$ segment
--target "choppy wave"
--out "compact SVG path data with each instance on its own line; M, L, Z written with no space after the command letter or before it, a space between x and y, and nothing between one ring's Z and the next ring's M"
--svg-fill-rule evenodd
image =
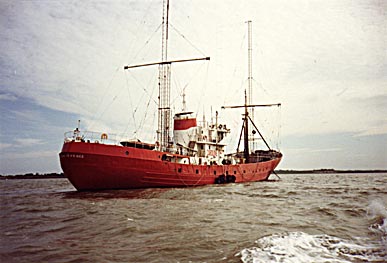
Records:
M372 200L368 208L367 215L370 219L372 223L369 228L371 231L378 235L380 235L383 242L387 250L387 210L383 203L380 199Z
M317 263L322 262L383 262L387 259L387 254L383 247L376 245L371 245L359 244L336 237L327 235L311 235L301 232L293 232L289 233L278 233L258 239L256 243L258 246L244 249L236 255L241 257L242 262L248 263L271 262L313 262Z
M387 262L387 210L382 200L378 199L370 201L366 215L370 222L369 230L377 236L376 241L365 238L360 238L351 241L328 235L312 235L302 232L278 233L263 237L256 241L257 246L244 249L236 255L240 257L242 261L246 263L273 262L317 262Z
M362 175L326 174L312 175L286 175L281 181L188 188L148 189L90 192L76 192L67 179L13 180L0 180L0 262L139 262L206 262L210 263L269 262L387 262L387 194L387 174Z

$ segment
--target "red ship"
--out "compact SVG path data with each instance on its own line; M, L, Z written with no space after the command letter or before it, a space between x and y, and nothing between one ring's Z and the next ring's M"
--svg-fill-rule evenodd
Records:
M117 141L114 135L103 133L82 131L78 128L71 132L65 133L65 138L62 150L60 154L60 161L64 174L77 190L127 189L134 188L199 186L200 185L250 182L267 180L279 163L282 157L280 152L271 148L261 134L250 116L252 107L280 106L280 104L253 105L245 92L245 101L243 106L227 106L223 108L244 108L243 123L237 150L233 153L225 153L226 144L222 141L230 133L230 129L223 123L218 123L218 115L215 122L208 123L204 122L199 125L192 112L185 111L174 115L173 122L173 138L170 133L172 125L170 101L170 88L171 64L189 61L202 60L209 60L210 57L169 61L167 57L168 21L169 0L164 0L163 4L162 43L162 58L161 62L130 66L124 66L125 71L135 67L158 65L159 72L159 89L157 141L153 143L145 143L138 140L124 141ZM258 133L268 150L258 150L250 149L249 141L253 135L249 133L249 126L253 126L252 133ZM249 41L249 95L251 94L251 41ZM251 24L249 20L249 40L251 39ZM243 141L244 149L239 151L240 142Z

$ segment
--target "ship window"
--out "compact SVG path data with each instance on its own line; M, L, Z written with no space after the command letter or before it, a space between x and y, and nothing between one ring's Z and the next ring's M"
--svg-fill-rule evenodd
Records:
M128 155L129 155L129 151L126 151L125 154Z
M214 171L214 175L216 175L216 171Z
M161 158L162 162L163 161L171 162L172 161L172 157L170 156L165 155L167 154L163 154Z
M181 173L182 172L182 168L178 168L178 172Z
M199 174L199 170L197 168L196 170L196 174Z

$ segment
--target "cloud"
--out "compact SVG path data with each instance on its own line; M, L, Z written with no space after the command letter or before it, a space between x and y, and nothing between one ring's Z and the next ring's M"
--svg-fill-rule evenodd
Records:
M380 123L376 126L366 127L368 128L355 134L354 137L371 136L376 135L380 135L387 134L387 120L386 120L382 123ZM386 145L387 147L387 142Z
M17 97L15 95L6 93L2 93L1 95L0 93L0 100L12 101L16 101L17 99Z
M2 160L6 160L6 159L10 160L15 159L37 159L47 157L51 158L53 157L57 158L58 151L47 151L43 150L41 151L32 151L18 152L8 153L2 154Z
M26 109L24 110L13 110L9 112L14 115L15 115L18 120L34 122L39 123L41 120L42 122L43 117L42 117L40 112L36 110L30 110Z
M3 174L12 174L37 173L58 172L60 171L58 151L54 150L36 150L28 151L24 150L20 152L11 152L1 153L0 163L1 168L0 173Z
M12 144L8 143L0 143L0 150L1 150L14 146Z
M41 139L27 138L18 138L20 139L15 139L15 143L17 143L13 146L20 147L26 147L39 145L44 143Z
M243 102L243 80L247 79L247 63L245 59L246 35L245 15L251 15L253 20L254 76L259 84L254 92L257 101L263 98L259 85L268 90L274 100L283 102L284 120L284 134L358 131L369 124L370 119L357 119L353 113L360 111L347 102L347 98L361 98L371 89L380 94L387 81L379 74L386 63L383 42L383 19L376 5L370 4L365 8L352 3L316 2L311 4L301 1L296 4L292 3L273 2L257 3L248 1L245 5L239 5L239 16L226 4L215 6L222 11L213 15L211 9L201 9L199 4L188 4L189 9L181 3L174 3L171 8L171 23L189 39L211 55L216 68L211 66L208 89L202 91L203 83L190 85L191 99L203 98L198 103L219 108L225 99L234 103ZM144 108L151 94L157 102L157 94L150 92L158 85L154 75L158 68L137 70L129 73L121 71L124 64L147 62L159 60L159 32L154 33L161 21L159 6L137 2L125 3L116 2L112 4L88 2L78 4L66 2L53 2L47 5L32 1L6 7L9 16L4 31L5 69L8 69L8 86L18 86L18 94L32 98L36 103L52 109L78 114L84 119L92 119L101 115L107 126L120 126L137 108L137 103L128 103L132 98L128 96L127 90L135 95ZM171 27L170 56L178 58L186 55L181 52L198 53ZM177 76L189 71L185 66L180 65L173 68L172 78L176 81ZM208 25L205 31L200 31L193 25L204 18ZM231 95L235 89L239 89L237 97ZM145 110L140 108L136 115L144 114ZM373 115L373 120L380 120L380 115ZM220 100L210 100L211 96L220 98ZM127 10L132 16L123 15ZM196 13L195 9L200 9L203 13ZM218 89L225 90L220 96ZM141 82L141 87L132 76ZM25 12L20 16L19 8ZM231 26L224 26L226 20ZM186 83L183 76L181 84ZM185 15L176 15L180 11ZM206 16L210 12L214 17ZM148 44L142 44L150 39Z
M181 90L186 87L188 109L199 112L213 113L225 104L233 105L243 103L243 91L247 86L247 27L245 21L251 19L253 23L253 51L254 103L282 103L281 126L276 115L258 109L255 114L265 134L272 135L271 128L265 129L268 121L282 127L281 132L284 136L328 135L345 133L361 137L382 134L386 127L385 122L387 91L387 66L385 14L386 3L378 1L356 2L348 0L339 1L245 1L239 3L229 0L221 1L171 1L169 59L211 56L211 62L172 65L172 99L176 112L181 108ZM21 144L43 147L47 139L54 146L60 129L72 129L80 118L83 130L103 131L117 134L124 133L128 136L153 141L157 126L158 76L157 67L123 71L123 65L152 62L160 60L160 47L161 31L157 30L161 22L161 2L147 1L48 1L11 1L0 4L0 96L2 115L1 144L6 147L12 139L6 134L13 133L28 137ZM236 132L235 138L239 137L240 112L220 111L220 119ZM334 149L328 145L320 148L320 153ZM49 133L44 140L39 137L42 130Z
M320 153L339 152L343 150L342 148L287 148L286 151L287 153L292 154L307 154Z

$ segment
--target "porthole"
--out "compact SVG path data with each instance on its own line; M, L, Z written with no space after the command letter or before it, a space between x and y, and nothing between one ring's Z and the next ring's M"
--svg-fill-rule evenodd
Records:
M125 155L129 155L129 151L127 151L126 150Z

